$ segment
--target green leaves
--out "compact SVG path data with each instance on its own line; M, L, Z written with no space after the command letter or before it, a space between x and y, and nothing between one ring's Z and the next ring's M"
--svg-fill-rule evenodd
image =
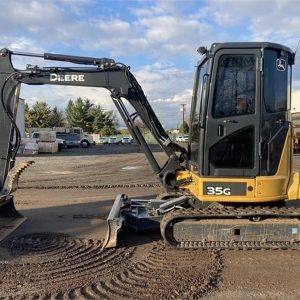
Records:
M37 101L31 110L27 104L25 107L25 125L27 128L30 127L42 128L43 127L49 127L50 121L50 116L51 110L49 106L44 102L41 102Z
M89 113L89 109L93 106L87 98L85 101L80 97L74 102L71 100L69 100L66 110L67 118L69 124L73 127L80 127L84 129L84 131L91 126L91 124L87 124L92 121L90 118Z
M34 106L30 109L28 104L25 105L25 127L28 128L37 128L58 127L62 127L64 124L64 115L62 111L59 111L57 107L54 107L52 111L49 106L45 102L41 102L37 101Z
M63 127L65 122L64 122L65 120L64 113L61 111L55 106L51 112L50 111L49 120L49 127Z
M115 127L116 122L115 117L112 111L104 111L100 105L93 105L88 98L84 100L80 97L75 101L69 100L66 111L68 121L71 127L79 127L83 128L85 132L92 133L98 133L102 134L101 132L104 127L114 134L116 132Z
M111 135L116 133L116 117L112 111L104 111L101 106L92 104L90 100L79 97L74 101L69 99L66 110L66 115L56 107L52 109L44 102L37 101L31 109L27 103L25 106L25 127L28 128L32 127L36 128L59 127L65 127L65 117L70 127L79 127L88 133L99 133L103 135Z

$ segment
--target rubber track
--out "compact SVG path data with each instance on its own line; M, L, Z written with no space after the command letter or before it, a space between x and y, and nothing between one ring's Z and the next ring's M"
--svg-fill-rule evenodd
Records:
M158 182L150 182L148 183L125 184L114 184L94 185L68 185L48 186L38 186L40 185L34 186L19 186L18 189L44 189L48 190L55 189L103 189L124 188L142 188L157 187L161 187L162 185Z
M161 232L165 242L173 247L185 249L200 249L223 250L221 249L240 250L281 249L300 249L300 241L280 241L276 242L260 241L175 241L173 237L168 234L169 230L169 226L173 226L174 223L189 219L238 219L242 218L246 219L254 217L271 218L300 218L300 207L263 207L255 206L253 207L227 207L217 208L195 209L190 208L186 209L179 209L171 211L165 214L161 222Z

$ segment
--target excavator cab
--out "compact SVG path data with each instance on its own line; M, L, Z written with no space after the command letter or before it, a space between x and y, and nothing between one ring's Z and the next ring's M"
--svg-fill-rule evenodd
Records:
M203 191L195 192L198 199L209 201L217 201L211 196L218 195L218 202L228 201L255 202L261 202L283 200L287 197L291 166L291 130L290 121L291 67L294 62L294 55L291 50L278 44L262 43L227 43L223 44L213 44L210 51L205 51L204 56L197 67L190 121L189 159L187 168L201 183ZM251 198L235 199L230 196L250 196ZM242 179L241 183L238 178Z
M210 52L206 52L197 69L190 121L189 168L201 176L214 177L249 177L274 175L278 168L279 162L289 127L290 94L291 88L291 65L293 61L293 55L289 49L276 44L258 43L228 43L224 44L213 44Z

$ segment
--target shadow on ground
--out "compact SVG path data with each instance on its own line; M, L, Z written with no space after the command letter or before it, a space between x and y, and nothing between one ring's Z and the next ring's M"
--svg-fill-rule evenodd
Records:
M102 200L84 203L74 203L60 206L58 205L39 208L33 208L18 210L28 219L24 223L7 238L8 239L14 238L23 235L32 234L38 232L50 232L70 235L76 238L103 240L105 237L107 229L106 219L114 202L114 199L109 199L105 200ZM153 231L138 233L127 229L122 236L122 245L137 245L160 239L159 238L159 231L154 232ZM152 194L148 196L137 196L133 198L145 199L155 198Z

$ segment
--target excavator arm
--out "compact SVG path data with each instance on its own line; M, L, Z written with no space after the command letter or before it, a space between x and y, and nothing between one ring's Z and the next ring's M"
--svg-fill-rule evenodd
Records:
M112 99L135 141L139 144L142 150L145 154L152 168L167 191L176 187L175 176L175 171L182 169L181 163L185 153L185 149L173 143L164 129L150 105L141 87L131 72L129 67L121 63L116 63L114 60L105 58L94 58L45 53L45 54L35 54L18 52L14 52L7 49L2 49L0 53L0 88L1 94L0 125L2 129L0 135L1 140L0 153L1 157L0 166L0 191L4 187L10 169L14 167L15 155L18 149L19 135L15 120L17 103L21 84L36 85L42 85L47 84L54 85L75 86L98 87L105 88L111 92ZM67 62L79 65L91 65L88 67L41 67L34 65L27 65L26 70L18 70L13 67L12 62L12 55L18 55L44 58L46 60L51 60ZM161 168L151 151L135 121L138 116L144 123L168 157L168 161ZM132 107L135 112L129 113L122 99L126 99ZM177 156L176 152L181 152L181 156ZM16 137L15 142L13 142L14 132Z
M151 107L141 87L131 72L129 67L121 63L117 63L111 59L82 57L48 53L42 54L36 54L11 51L3 48L0 52L0 131L0 240L10 233L1 229L9 227L11 232L25 220L15 209L12 194L17 188L18 180L22 171L34 162L31 161L14 166L21 138L20 133L15 121L21 84L34 85L53 85L99 87L109 90L113 101L136 143L140 146L153 170L167 192L178 188L179 184L176 180L176 172L185 168L181 165L186 157L186 150L180 146L172 142ZM20 70L13 67L12 60L13 55L36 57L54 61L69 62L75 65L71 67L40 67L36 65L27 65L26 70ZM135 122L138 116L143 122L166 154L168 158L164 165L160 166L143 136L139 126L140 122ZM119 223L120 208L126 202L124 197L117 197L113 208L117 206L119 209L112 209L111 219L108 223L109 228ZM123 100L125 99L131 105L130 114ZM109 233L108 238L113 245L117 242ZM112 236L118 232L114 229Z

